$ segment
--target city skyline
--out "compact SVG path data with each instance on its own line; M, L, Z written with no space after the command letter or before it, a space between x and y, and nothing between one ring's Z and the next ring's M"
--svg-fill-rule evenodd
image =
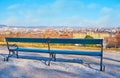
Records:
M90 27L119 27L120 25L119 21L120 19L120 1L118 0L0 0L0 7L1 11L0 18L0 24L10 25L15 26L73 26Z

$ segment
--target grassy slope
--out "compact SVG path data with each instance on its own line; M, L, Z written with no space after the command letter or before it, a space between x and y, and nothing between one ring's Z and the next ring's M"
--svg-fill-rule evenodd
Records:
M69 44L51 44L50 46L51 48L64 49L70 49L83 50L100 50L100 48L98 47L91 47L77 46ZM12 44L16 44L23 47L38 47L39 49L39 47L43 48L47 48L48 45L43 43L36 43L38 44L34 43L10 43ZM105 47L104 51L107 51L105 50L110 51L108 50L113 51L120 51L120 48L108 48L106 49ZM6 44L6 42L0 42L0 46L5 46Z

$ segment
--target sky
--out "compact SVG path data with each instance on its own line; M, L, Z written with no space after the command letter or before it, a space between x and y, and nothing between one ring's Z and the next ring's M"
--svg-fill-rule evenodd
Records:
M89 27L120 27L120 0L0 0L0 24L3 24L11 26L72 26Z

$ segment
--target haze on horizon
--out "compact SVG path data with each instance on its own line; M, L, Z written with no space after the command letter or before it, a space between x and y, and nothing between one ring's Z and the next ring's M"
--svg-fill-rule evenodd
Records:
M0 16L0 24L10 25L15 26L26 26L24 25L31 26L73 26L92 27L120 27L120 21L119 23L120 17L120 0L0 0L0 11L1 9Z

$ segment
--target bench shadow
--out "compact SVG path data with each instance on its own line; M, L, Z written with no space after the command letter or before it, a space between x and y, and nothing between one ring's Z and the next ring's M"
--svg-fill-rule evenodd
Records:
M112 61L120 62L120 60L112 59L113 58L104 57L104 59Z
M76 63L83 64L84 63L83 60L79 59L70 59L60 58L56 58L56 61L54 62L63 62L72 63ZM53 59L53 61L54 61L54 60Z
M8 54L1 54L0 52L0 61L5 61L6 56L8 56Z
M83 65L95 70L99 70L99 67L97 69L92 66L92 65L96 65L98 66L100 65L97 63L89 63L83 62L85 61L79 58L80 59L76 58L76 59L71 58L73 59L69 58L65 59L67 58L56 58L56 61L53 60L55 59L52 59L52 62L59 62L72 63L82 64ZM43 63L46 65L48 64L46 63L49 59L49 55L48 57L46 57L39 55L40 56L36 55L38 56L32 55L19 55L19 58L17 59L27 59L31 60L44 61ZM17 60L16 56L12 56L12 57L9 58L16 58Z
M0 75L0 78L35 78L37 74L38 75L43 76L39 73L44 73L45 71L45 74L42 75L45 75L46 74L48 77L50 72L50 75L51 73L50 78L54 77L52 78L56 78L56 75L55 77L54 73L58 75L61 74L66 75L66 76L71 78L72 75L73 77L76 76L81 76L79 74L68 72L60 70L54 69L39 68L32 68L30 69L26 68L26 69L31 70L35 72L34 74L34 75L30 73L32 72L26 72L26 70L21 68L23 68L24 67L20 67L15 65L10 65L8 66L4 66L1 68L0 69L0 74L3 74L1 75L3 76ZM7 74L8 75L5 74L6 72ZM38 71L36 72L34 71ZM62 77L61 75L60 77ZM19 73L16 73L17 72Z
M95 70L100 71L100 64L98 63L87 63L87 67L88 67Z
M90 63L87 59L86 63L87 61L87 67L88 67L95 70L100 70L100 63L98 62L94 62L94 61ZM103 61L103 68L105 72L107 66L108 67L113 67L120 68L120 65L116 64L112 64L108 62L109 63L107 63ZM120 63L120 60L118 60L106 57L103 57L103 60L107 60L116 62ZM100 57L93 57L97 59Z
M95 62L90 63L89 61L86 61L80 58L78 59L77 57L76 59L72 58L66 58L68 59L64 58L56 58L56 61L53 60L55 59L52 59L52 62L59 62L63 63L61 62L66 63L74 63L75 65L75 63L84 65L85 66L91 69L99 71L100 69L100 64ZM33 60L37 61L35 60L40 61L42 61L43 64L48 65L49 56L48 54L48 57L46 57L39 55L40 56L36 55L37 56L30 54L32 55L28 54L30 55L19 55L19 58L17 59L24 59ZM11 57L9 58L16 58L16 59L18 58L14 55Z
M0 52L0 56L4 57L8 55L9 54L1 54Z
M89 68L99 71L100 69L100 64L98 63L93 62L91 63L83 61L85 60L79 59L66 59L62 58L58 58L57 57L56 62L62 62L75 63L81 64Z
M34 60L43 61L41 60L46 61L50 58L49 57L37 56L29 56L31 55L27 56L23 55L19 55L20 60L21 59L25 59Z
M63 58L59 57L61 58L56 58L56 61L55 61L52 59L53 62L61 62L70 63L74 63L81 64L92 69L99 71L100 70L100 66L99 62L95 62L91 60L93 62L90 62L90 60L83 60L82 57L78 59L79 58L73 59L75 58L69 58L65 59L67 58ZM41 61L46 65L48 65L46 63L49 59L49 55L46 57L40 55L34 54L36 55L32 54L28 54L30 55L19 55L19 58L22 59L36 60ZM115 59L104 57L103 60L105 59L108 60L113 61L120 62L120 61ZM104 64L106 67L111 66L111 64L108 63L104 63ZM113 66L119 68L120 68L120 65L112 64L112 67ZM0 55L5 56L8 54L0 54ZM17 60L16 56L12 56L12 57L9 58L16 58ZM100 57L93 57L97 59Z
M56 61L53 60L55 59L52 59L52 62L59 62L70 63L74 63L81 64L91 69L93 69L99 71L100 70L100 66L99 62L93 62L95 61L91 62L87 60L88 61L81 59L83 58L60 58L62 57L58 58L60 57L56 58ZM48 59L49 61L49 55L46 57L39 55L39 56L35 54L36 55L32 54L28 54L30 55L19 55L19 58L18 59L24 59L33 60L42 61L46 66L47 64ZM110 58L103 58L105 59L119 62L119 60L115 60ZM11 57L9 58L16 58L17 60L16 56L15 55ZM114 65L112 66L119 67L120 67L120 66L112 64ZM95 58L97 58L96 56ZM107 65L106 63L105 65Z
M40 56L36 55L38 56L28 55L19 55L19 58L17 59L27 59L32 60L45 61L45 62L49 60L49 56L47 57L42 56L38 55ZM56 61L54 61L52 58L52 61L56 62L61 62L72 63L76 63L83 64L84 63L83 60L79 59L72 59L60 58L56 58ZM9 58L18 58L14 55Z

